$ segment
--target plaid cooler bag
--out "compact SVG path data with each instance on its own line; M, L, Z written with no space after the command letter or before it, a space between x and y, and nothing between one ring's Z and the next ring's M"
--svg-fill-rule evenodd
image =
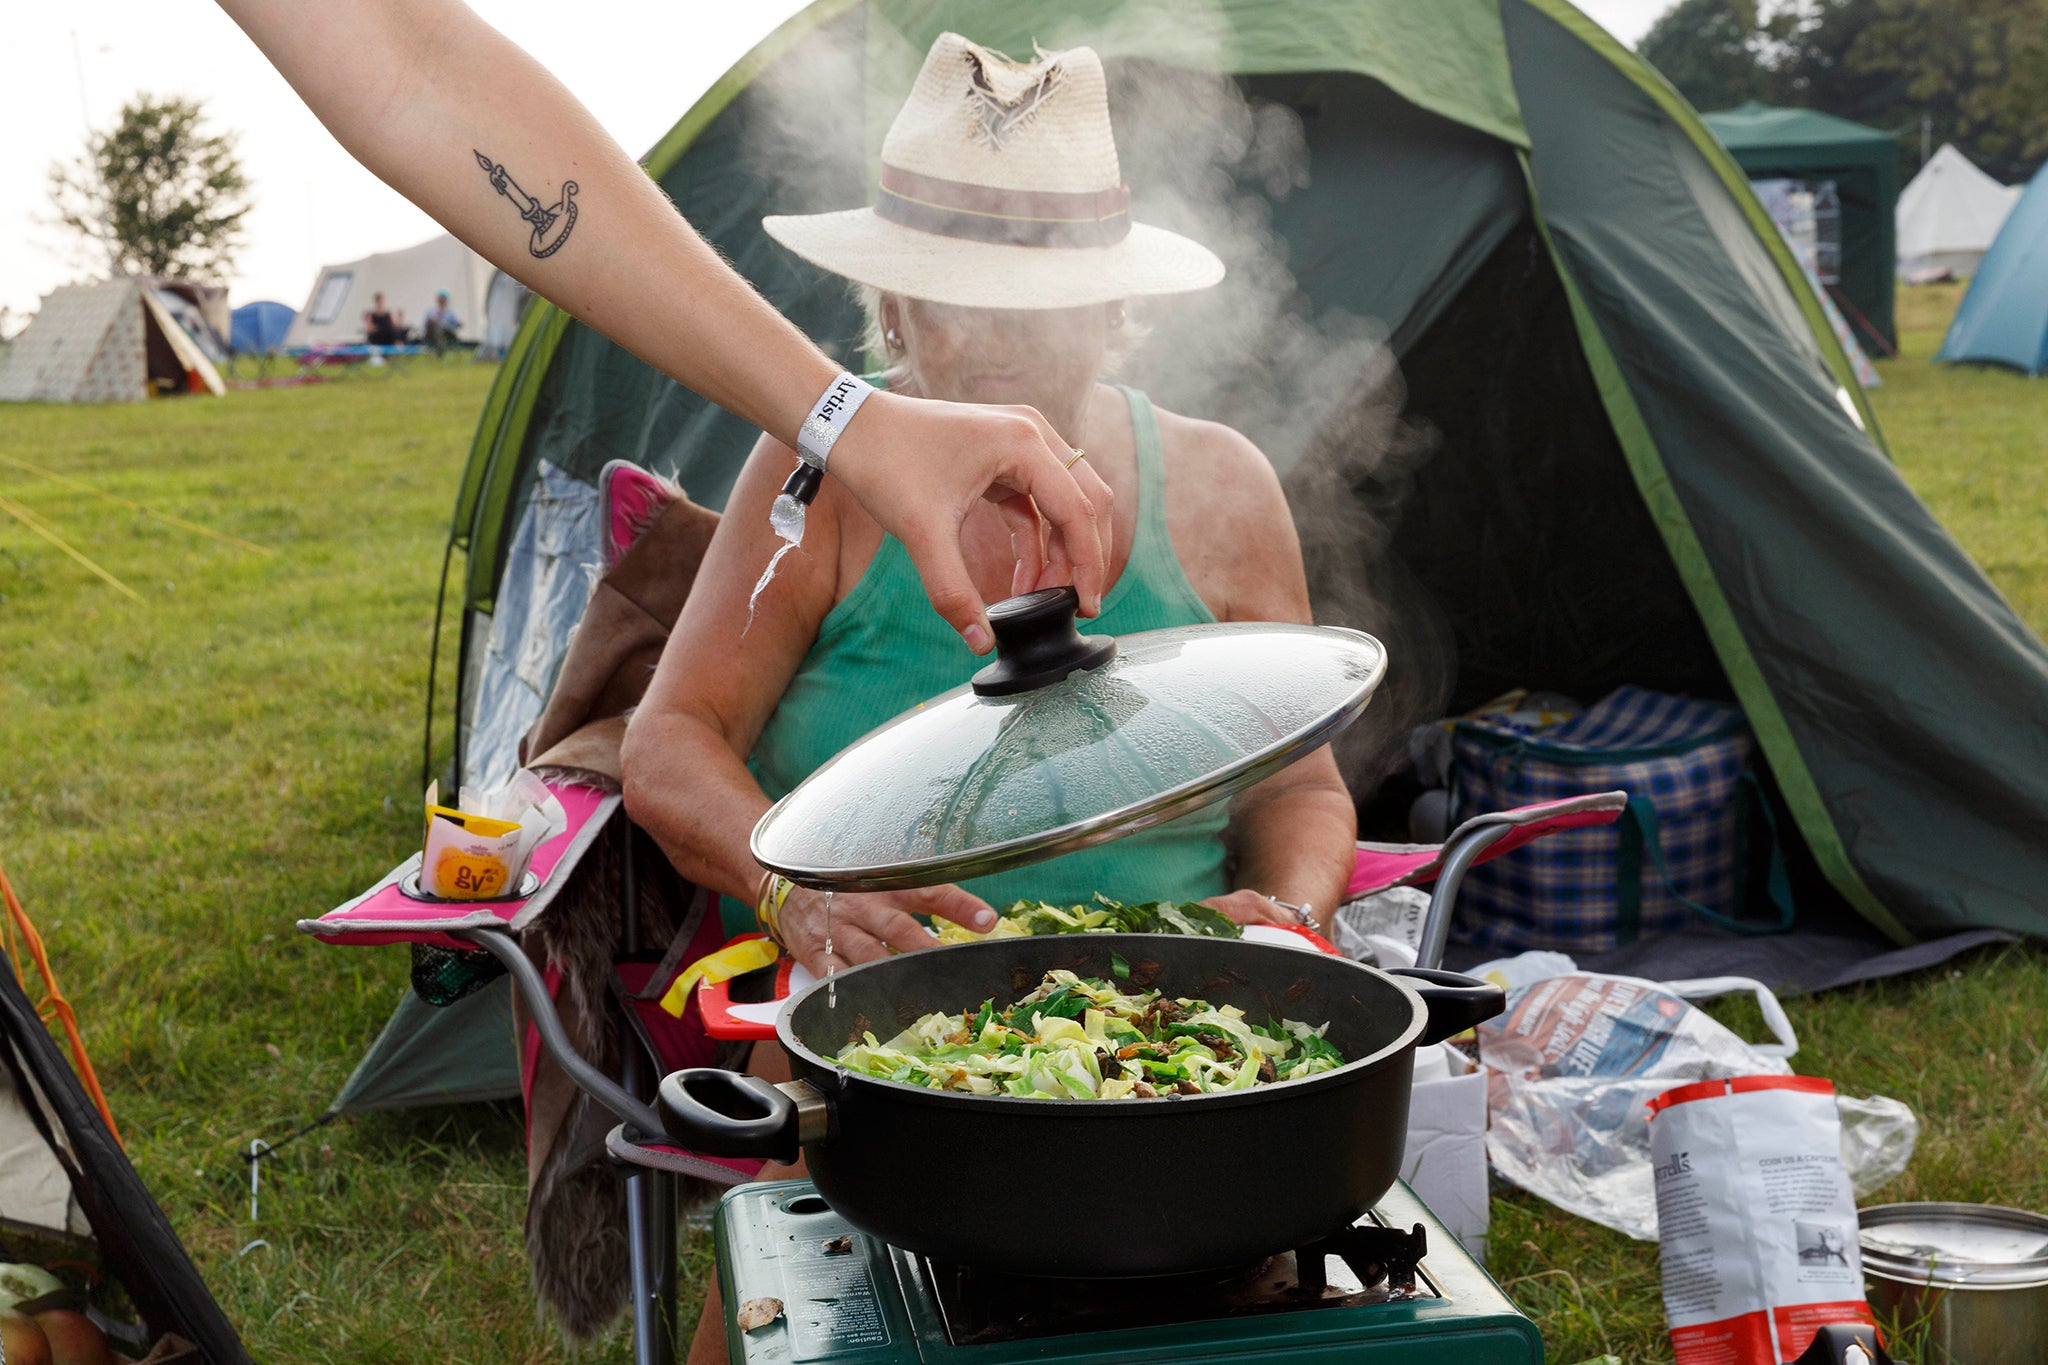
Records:
M1765 924L1741 919L1747 883L1747 836L1752 810L1769 823L1770 811L1747 768L1753 742L1740 708L1729 704L1675 697L1631 686L1617 690L1580 715L1532 734L1487 718L1460 719L1453 734L1453 806L1457 822L1482 813L1617 788L1629 792L1628 808L1614 826L1571 831L1473 868L1462 887L1456 918L1461 937L1497 950L1602 951L1680 925L1693 915L1742 932L1774 932L1791 926L1790 901L1773 836L1770 890L1778 918Z

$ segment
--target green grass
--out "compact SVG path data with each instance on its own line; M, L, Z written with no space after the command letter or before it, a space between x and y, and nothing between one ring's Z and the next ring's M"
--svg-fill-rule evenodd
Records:
M1846 1093L1891 1095L1910 1104L1924 1125L1913 1162L1875 1201L1942 1199L2048 1208L2048 1169L2037 1157L2048 1112L2048 954L2023 947L1974 956L1954 969L1786 1003L1801 1042L1797 1070L1829 1077ZM2048 386L2009 371L1935 366L1930 362L1962 292L1959 285L1900 290L1901 357L1878 363L1883 384L1871 394L1899 470L2038 634L2048 628ZM1628 1362L1669 1361L1655 1248L1575 1218L1531 1196L1507 1189L1494 1199L1489 1268L1544 1329L1550 1360L1565 1365L1609 1350ZM1750 1038L1765 1037L1751 1002L1717 1005L1715 1013Z
M0 494L28 507L145 599L132 603L2 515L0 535L0 860L45 934L134 1157L257 1357L275 1361L552 1361L564 1355L532 1307L521 1244L525 1154L516 1106L433 1110L332 1124L265 1163L260 1221L251 1222L241 1149L323 1111L405 987L405 952L325 948L292 928L374 882L416 839L421 705L435 584L455 483L492 370L453 360L334 384L104 408L0 407L0 454L42 464L130 499L275 549L266 559L0 464Z
M0 519L0 858L45 933L137 1162L257 1357L275 1361L553 1361L571 1358L531 1308L520 1238L525 1163L516 1108L480 1106L348 1119L266 1161L260 1221L250 1221L242 1148L321 1111L383 1022L405 982L405 953L320 947L291 928L367 885L405 854L417 828L420 705L436 575L456 479L491 372L454 360L327 385L114 408L0 407L0 455L36 461L143 503L275 548L258 557L0 465L0 495L25 505L144 597L133 604L3 515ZM1800 1069L1910 1102L1926 1126L1913 1167L1881 1198L1972 1198L2048 1208L2048 1177L2031 1144L2048 1118L2048 954L2011 948L1945 971L1788 1005L1803 1042ZM2011 374L1929 366L1954 290L1905 294L1905 358L1885 364L1875 400L1901 469L2037 631L2047 628L2048 388ZM1611 1350L1627 1362L1666 1360L1655 1251L1511 1192L1495 1200L1492 1269L1541 1323L1557 1365ZM582 1358L627 1360L619 1335ZM701 1276L705 1249L691 1238L685 1274Z

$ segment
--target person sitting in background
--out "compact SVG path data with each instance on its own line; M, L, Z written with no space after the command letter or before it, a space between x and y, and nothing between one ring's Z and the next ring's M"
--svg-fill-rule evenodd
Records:
M426 313L422 325L423 340L439 357L456 339L456 335L462 324L459 317L451 306L449 293L445 290L437 291L435 304Z
M402 314L395 314L387 307L383 294L379 292L373 295L372 307L363 316L366 344L377 346L393 346L402 344L404 339Z

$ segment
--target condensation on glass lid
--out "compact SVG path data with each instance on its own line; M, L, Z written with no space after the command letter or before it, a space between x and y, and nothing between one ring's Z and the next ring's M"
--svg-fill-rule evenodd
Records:
M1043 857L1027 845L1047 835L1088 841L1149 823L1148 807L1179 794L1193 798L1168 812L1177 815L1235 789L1201 790L1246 769L1280 767L1357 717L1385 669L1384 650L1370 637L1349 630L1272 624L1225 624L1156 631L1120 638L1118 656L1101 667L1011 697L983 697L964 687L942 695L865 736L822 767L767 814L753 833L754 852L763 865L821 884L842 875L1008 849L1000 864L963 870L971 876Z

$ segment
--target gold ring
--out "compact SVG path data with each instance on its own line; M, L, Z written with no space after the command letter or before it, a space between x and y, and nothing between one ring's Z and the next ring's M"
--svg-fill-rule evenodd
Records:
M1075 448L1068 460L1064 462L1063 469L1070 471L1074 464L1081 460L1085 454L1085 450L1081 448Z

